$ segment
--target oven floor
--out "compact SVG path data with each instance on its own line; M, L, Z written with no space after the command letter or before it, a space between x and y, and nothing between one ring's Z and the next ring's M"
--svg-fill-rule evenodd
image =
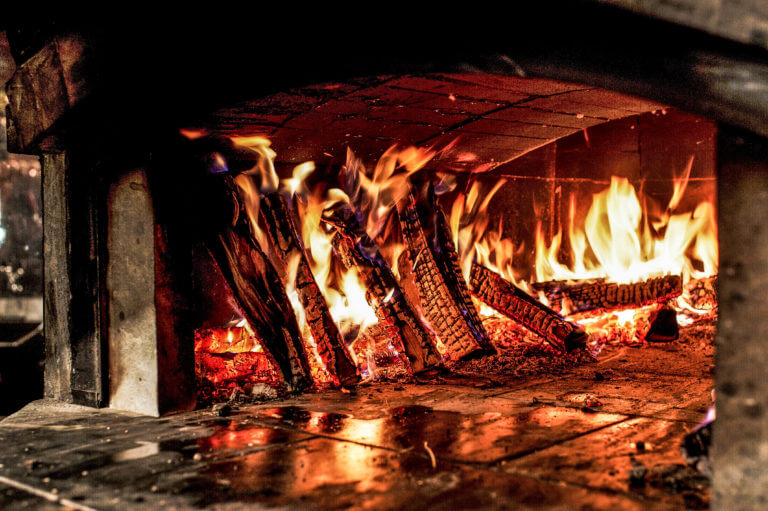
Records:
M229 416L220 417L205 409L158 419L45 401L36 402L0 423L0 509L51 509L63 506L73 509L191 508L236 509L270 508L305 509L374 508L413 509L505 508L514 509L619 509L626 510L708 508L708 488L687 488L686 482L664 483L663 472L683 463L678 450L681 437L699 422L711 402L712 374L711 346L689 342L669 345L606 349L597 363L577 367L560 376L508 381L504 386L487 388L469 379L467 385L374 384L351 393L325 392L262 404L235 407ZM647 468L644 482L630 484L631 469ZM603 406L585 408L587 395L596 398Z

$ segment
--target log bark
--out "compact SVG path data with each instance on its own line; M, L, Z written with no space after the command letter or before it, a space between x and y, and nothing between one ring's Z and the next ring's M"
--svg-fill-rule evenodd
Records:
M277 365L285 382L294 390L300 390L311 385L310 368L294 313L278 273L259 246L247 215L244 201L232 175L209 176L206 197L211 211L207 223L208 238L206 244L231 288L235 299L247 320Z
M326 302L310 268L303 244L294 223L293 217L283 197L277 191L263 195L260 210L268 234L282 266L280 270L286 280L289 262L294 258L298 259L294 285L305 313L306 320L320 356L327 370L343 385L352 385L358 383L360 379L359 371L344 343L341 333L333 320Z
M566 320L556 312L542 304L494 272L474 262L471 272L470 284L473 294L499 312L523 325L541 336L554 347L562 351L570 351L586 344L587 334L577 325Z
M417 288L421 310L440 340L448 357L455 360L478 354L495 352L471 299L471 295L460 272L455 248L449 236L446 241L442 223L447 223L429 185L426 199L419 204L410 196L400 206L399 216L401 228L408 250L408 259L403 261L412 265L404 271L411 274Z
M449 223L437 200L436 194L431 191L432 209L435 213L436 229L436 244L440 247L439 251L446 260L444 265L452 267L452 271L446 269L447 273L457 280L457 285L452 288L459 293L456 299L459 304L464 307L465 313L469 321L474 325L480 325L484 329L480 315L472 299L472 294L462 272L460 261L457 253ZM495 348L490 341L490 337L486 332L480 343L482 347L491 353L496 353Z
M717 275L713 276L698 279L689 281L684 288L684 294L688 302L693 308L709 310L717 308Z
M347 268L355 268L359 273L366 287L366 299L375 312L381 324L385 326L398 351L406 355L414 373L418 373L436 366L442 362L436 347L436 340L433 334L424 324L417 313L409 304L403 291L373 242L364 231L349 206L340 206L324 215L324 220L336 230L333 239L334 249Z
M598 309L606 310L638 307L663 302L678 296L682 293L682 280L680 276L674 275L669 275L631 284L620 284L606 282L602 280L580 283L570 283L563 281L556 281L532 284L532 288L537 291L543 291L552 309L562 311L567 300L569 313L581 312Z

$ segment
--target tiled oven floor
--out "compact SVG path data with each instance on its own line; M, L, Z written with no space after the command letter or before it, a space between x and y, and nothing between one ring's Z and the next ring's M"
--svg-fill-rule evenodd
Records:
M683 463L678 450L681 437L699 422L711 402L712 361L707 351L676 344L605 352L598 363L582 366L560 376L510 381L501 387L483 388L470 380L467 385L374 384L349 393L325 392L261 404L235 407L230 416L220 417L205 409L159 419L38 401L0 423L0 508L5 509L119 509L258 508L315 509L368 508L411 509L503 508L512 509L618 509L627 510L707 508L708 490L671 488L656 477L661 467ZM645 482L630 484L629 471L640 464L648 469ZM583 407L588 394L603 404L597 408Z

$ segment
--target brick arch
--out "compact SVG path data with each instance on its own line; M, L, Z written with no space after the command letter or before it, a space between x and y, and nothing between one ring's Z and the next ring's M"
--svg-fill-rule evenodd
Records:
M454 148L434 164L437 170L452 170L464 167L498 168L525 154L561 138L602 123L666 108L660 103L598 88L554 80L483 74L428 74L378 77L298 88L220 110L198 126L229 135L262 135L271 139L281 163L294 164L309 160L324 163L342 160L348 146L365 159L375 159L392 144L444 146L455 140ZM476 158L466 162L467 153L473 154Z

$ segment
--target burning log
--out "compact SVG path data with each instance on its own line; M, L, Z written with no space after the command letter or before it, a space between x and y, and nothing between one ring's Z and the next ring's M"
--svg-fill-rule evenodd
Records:
M434 211L436 228L436 243L440 246L440 251L447 267L452 267L453 271L447 270L447 274L456 279L457 284L453 289L459 294L457 301L466 313L468 319L475 327L484 329L483 323L472 299L472 294L463 274L450 226L437 200L436 194L432 193L432 210ZM490 341L490 337L486 332L480 345L490 354L496 353L496 349Z
M495 353L495 349L489 341L488 336L472 301L470 293L459 269L458 258L451 237L447 233L447 222L435 198L433 188L429 186L427 192L428 200L418 204L411 196L407 198L399 213L400 224L408 249L408 259L401 258L400 262L411 267L401 268L401 273L410 276L418 291L419 302L424 315L437 334L451 359L460 359L478 353Z
M336 230L333 239L334 249L347 268L356 268L367 287L366 299L375 312L381 324L386 325L390 338L403 343L397 349L406 355L415 374L440 364L441 360L434 336L422 322L419 316L409 304L403 291L373 242L361 227L352 210L347 205L338 205L333 209L325 212L323 219Z
M227 174L209 177L205 195L211 214L204 219L208 236L206 244L232 290L235 298L246 319L262 342L264 347L275 361L286 383L294 390L306 388L311 384L310 369L295 316L278 273L260 247L248 217L245 202L233 177Z
M320 356L327 369L343 385L356 384L360 379L360 374L344 343L343 338L331 316L328 306L312 273L301 239L298 234L286 203L282 196L277 191L263 195L260 211L275 250L279 255L283 273L289 278L288 271L289 261L296 257L298 262L294 284L306 316L306 320Z
M531 284L534 291L543 291L551 307L557 311L563 310L563 304L566 299L570 303L569 312L582 312L597 309L635 308L658 302L660 303L679 296L682 292L682 278L674 274L630 284L621 284L606 282L602 280L574 284L563 281L556 281Z
M579 326L567 321L556 312L542 304L494 272L474 262L471 270L470 285L474 295L487 304L506 316L520 323L541 336L552 345L562 351L569 351L586 344L587 335Z

